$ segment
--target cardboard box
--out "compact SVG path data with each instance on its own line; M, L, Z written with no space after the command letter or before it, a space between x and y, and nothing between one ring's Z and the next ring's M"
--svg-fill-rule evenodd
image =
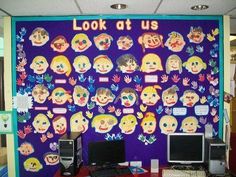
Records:
M0 147L0 165L4 165L7 164L7 148L5 147Z

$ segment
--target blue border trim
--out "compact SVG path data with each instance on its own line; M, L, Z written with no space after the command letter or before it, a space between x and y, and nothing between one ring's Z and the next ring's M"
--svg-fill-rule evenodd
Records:
M16 81L16 69L15 71L16 65L16 21L13 19L12 18L11 25L11 31L12 37L11 35L11 40L12 46L11 44L12 54L12 73L12 95L13 97L16 96L16 84L13 83ZM18 138L17 133L18 127L17 114L16 109L14 109L12 110L13 114L13 120L16 120L14 121L13 122L13 127L15 131L13 133L14 137L15 161L15 171L16 177L19 177L19 154L17 149L18 147Z
M178 16L174 15L149 15L146 14L142 15L94 15L70 16L47 16L39 17L41 16L22 17L12 17L13 21L17 22L18 21L50 21L69 20L73 20L74 18L77 20L88 20L107 19L156 19L163 20L161 19L176 20L218 20L222 19L222 16L217 15L215 16L206 16L196 15L198 16L190 15L183 16L179 15Z
M219 64L219 68L220 74L219 72L220 78L220 82L219 80L220 85L219 86L220 90L219 103L219 128L218 137L222 139L223 139L223 133L224 117L223 113L224 107L224 71L223 73L224 69L224 37L223 20L223 15L219 20L219 45L220 45L219 49L220 53L219 60L220 60Z

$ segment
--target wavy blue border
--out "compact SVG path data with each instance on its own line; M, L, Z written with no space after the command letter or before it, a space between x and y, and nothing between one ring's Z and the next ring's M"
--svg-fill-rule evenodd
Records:
M224 71L224 43L223 36L224 38L223 21L223 17L222 15L220 19L219 17L219 46L219 51L222 51L220 52L219 61L219 72L220 70L219 76L220 74L219 83L220 83L219 87L220 91L219 102L219 111L220 109L219 116L219 135L218 133L219 138L223 139L223 133L224 117L223 113L224 107Z
M219 20L219 41L220 45L219 48L220 53L219 60L219 67L220 65L219 71L220 79L219 84L220 90L219 103L220 101L219 110L219 125L218 136L223 139L223 113L224 103L223 99L224 91L224 75L223 71L224 67L224 61L223 59L224 55L223 38L224 34L223 27L223 16L197 16L165 15L149 15L143 14L145 15L101 15L67 16L46 16L42 17L38 16L24 17L12 17L12 73L12 81L15 82L16 80L16 72L14 71L16 66L16 48L14 48L16 45L16 22L21 21L51 21L74 20L72 19L81 20L86 20L109 19L148 19L181 20ZM16 177L19 177L19 155L17 150L18 144L18 140L17 131L14 131L14 137L15 161ZM12 85L13 96L16 96L16 84ZM13 122L14 130L17 130L17 121ZM13 110L13 117L17 117L16 110Z
M210 16L198 15L196 16L192 15L185 15L187 16L181 15L150 15L144 14L146 15L96 15L72 16L42 16L44 17L36 16L29 16L31 17L26 16L16 17L12 17L13 21L17 22L18 21L52 21L69 20L73 20L74 18L77 20L88 20L107 19L152 19L179 20L221 20L222 18L223 17L218 15L214 16Z

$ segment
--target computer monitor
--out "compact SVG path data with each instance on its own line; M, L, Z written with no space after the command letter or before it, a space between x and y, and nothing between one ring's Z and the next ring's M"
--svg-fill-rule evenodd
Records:
M106 141L94 142L90 142L88 145L88 161L89 165L103 166L117 164L123 162L125 162L125 144L124 140L115 140L113 141Z
M167 158L169 163L189 164L200 163L204 163L204 134L202 133L172 133L174 134L169 134L167 138Z

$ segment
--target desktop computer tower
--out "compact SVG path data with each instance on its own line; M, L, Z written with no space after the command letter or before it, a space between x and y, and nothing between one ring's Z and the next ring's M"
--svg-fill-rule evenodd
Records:
M224 175L225 173L225 166L226 150L226 146L224 142L221 139L217 138L209 138L211 139L206 139L205 148L205 162L209 172L214 175Z
M59 145L60 167L62 177L63 176L75 176L82 162L82 150L81 133L77 132L72 132L68 134L65 134L60 138L58 143Z

